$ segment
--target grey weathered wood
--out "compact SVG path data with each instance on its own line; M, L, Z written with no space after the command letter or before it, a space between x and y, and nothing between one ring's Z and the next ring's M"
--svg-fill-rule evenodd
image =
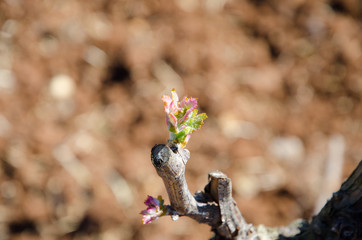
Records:
M279 239L302 240L306 239L311 240L320 240L322 239L335 240L339 239L344 240L353 240L362 239L362 160L357 167L347 180L342 185L339 191L333 194L332 198L328 201L318 214L314 217L310 223L304 222L300 233L294 236L287 238L282 237Z
M204 192L197 192L194 197L189 191L185 177L185 167L190 155L188 150L171 145L158 145L154 146L151 152L151 160L159 176L163 179L171 204L169 207L169 215L173 215L188 216L194 219L200 223L204 223L210 225L215 234L215 239L242 239L237 236L243 236L247 237L253 235L252 227L246 223L237 207L235 202L232 197L232 189L231 180L224 174L220 172L211 172L209 175L209 182Z
M232 197L232 184L230 179L223 173L219 171L214 171L209 173L209 181L205 188L205 193L210 194L213 200L219 205L221 217L221 224L217 228L217 232L230 239L238 237L241 239L245 239L249 236L250 237L254 231L251 225L246 223L239 210L234 199Z
M159 176L163 179L170 201L171 205L167 206L169 215L176 219L175 216L187 216L192 218L200 223L204 223L210 225L214 234L213 240L226 239L235 239L239 240L250 239L275 240L273 239L304 240L319 240L324 239L337 240L353 240L362 239L362 160L353 173L343 184L341 188L326 204L317 216L313 217L312 222L308 222L299 220L285 227L275 228L267 228L263 226L254 227L246 222L242 216L232 197L232 184L230 179L222 172L216 171L209 173L209 180L203 192L198 192L193 196L190 192L187 185L185 177L185 166L190 157L188 150L179 147L168 143L168 145L155 145L151 152L151 160Z

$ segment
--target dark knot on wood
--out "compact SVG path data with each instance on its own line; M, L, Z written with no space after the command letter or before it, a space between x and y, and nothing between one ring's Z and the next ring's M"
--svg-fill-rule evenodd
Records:
M168 160L170 156L170 154L167 148L166 149L164 144L157 144L152 148L151 153L151 159L152 163L156 168L160 167L165 164Z

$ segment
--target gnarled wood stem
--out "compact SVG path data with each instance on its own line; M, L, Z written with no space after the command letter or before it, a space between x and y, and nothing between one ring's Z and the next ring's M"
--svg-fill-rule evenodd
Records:
M245 237L250 230L250 226L246 224L231 196L231 181L222 172L213 172L209 174L209 183L203 192L199 192L192 196L188 188L185 177L185 170L186 164L190 156L188 150L171 145L155 145L151 152L151 160L158 174L163 180L171 202L170 215L188 216L194 219L200 223L204 223L211 226L216 235L224 239L231 239L239 235L239 231L243 229Z
M198 192L193 196L190 192L187 185L185 177L185 167L190 155L186 149L180 148L170 143L167 145L156 145L152 148L151 155L152 162L158 174L163 180L168 193L171 204L168 208L168 215L188 216L199 222L210 225L215 235L212 240L231 239L236 239L240 240L244 239L297 240L320 240L324 239L337 240L355 240L362 239L362 160L356 169L352 174L343 184L340 189L326 204L317 216L313 217L312 222L298 221L298 224L292 223L290 226L278 228L267 228L260 226L255 228L246 223L235 203L232 197L232 189L231 180L223 173L216 171L209 173L209 181L203 192Z

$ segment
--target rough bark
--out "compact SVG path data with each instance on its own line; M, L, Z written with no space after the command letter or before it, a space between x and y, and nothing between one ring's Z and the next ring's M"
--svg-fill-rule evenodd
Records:
M168 145L155 145L151 152L151 160L158 174L163 180L168 193L171 205L167 206L169 215L175 220L180 216L187 216L201 223L210 225L214 235L212 239L263 239L305 240L334 239L353 240L362 238L362 161L352 174L343 184L340 189L326 204L317 216L313 217L311 222L297 220L288 226L279 228L267 228L263 226L254 227L246 222L232 197L232 184L230 179L224 174L218 171L209 172L209 181L205 187L204 191L200 191L192 195L188 188L185 177L185 167L187 162L190 157L189 151L169 143Z
M342 185L338 192L334 193L332 197L325 205L319 213L319 214L312 218L311 223L304 222L300 229L300 233L292 237L286 238L281 238L279 239L300 240L308 239L313 240L321 240L319 239L334 240L340 239L347 240L353 240L362 239L362 160L357 167L347 180Z

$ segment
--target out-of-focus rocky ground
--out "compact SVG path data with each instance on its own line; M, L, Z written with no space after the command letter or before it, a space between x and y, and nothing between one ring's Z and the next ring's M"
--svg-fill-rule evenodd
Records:
M184 218L174 222L168 216L143 227L139 213L148 194L155 196L162 195L168 201L166 192L150 161L150 149L157 143L165 143L167 137L161 95L169 93L173 87L181 95L199 98L201 112L206 112L209 117L202 129L193 135L188 145L191 155L187 168L187 180L192 192L203 189L209 171L218 169L226 173L233 181L234 197L248 222L270 226L284 225L297 218L308 218L321 207L362 158L362 3L358 0L163 0L159 1L73 0L3 0L0 4L0 239L105 239L207 239L211 236L208 227Z

